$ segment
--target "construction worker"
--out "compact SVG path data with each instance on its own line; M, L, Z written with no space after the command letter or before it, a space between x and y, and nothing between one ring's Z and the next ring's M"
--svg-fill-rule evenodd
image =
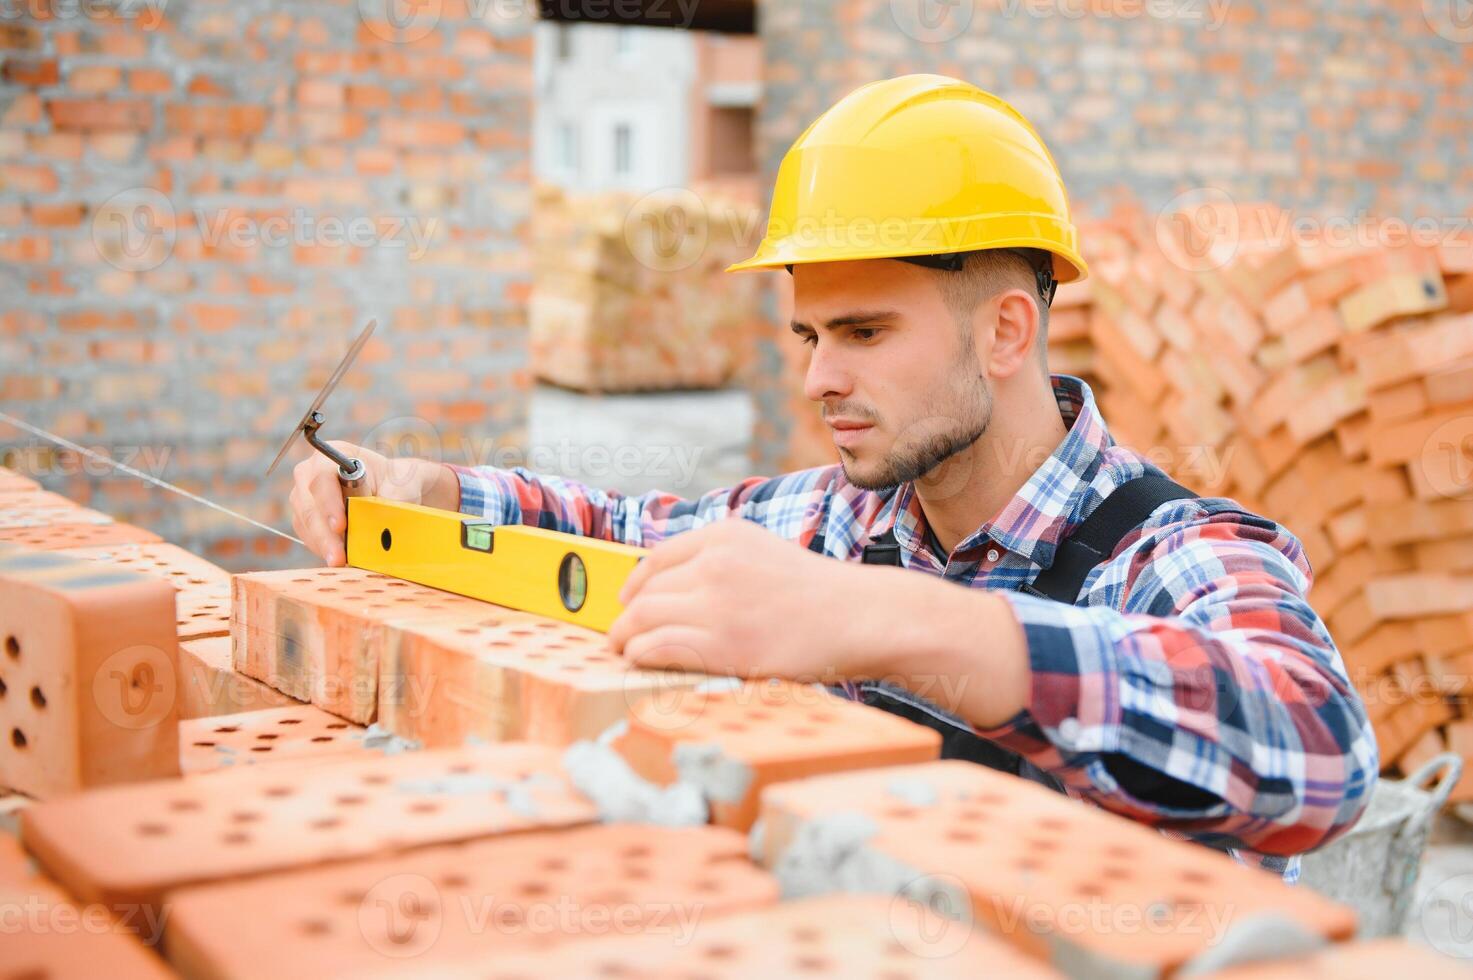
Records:
M1060 172L1033 127L1005 101L955 79L915 74L861 86L819 117L791 146L778 171L766 236L753 257L730 268L789 270L794 282L793 342L810 346L804 393L820 404L842 462L770 478L754 477L691 501L658 491L631 497L528 471L398 459L343 445L366 463L370 491L469 514L652 547L620 595L626 607L608 634L612 646L636 665L818 681L943 731L945 753L1017 773L1296 880L1299 855L1344 832L1363 811L1378 774L1377 748L1365 712L1325 626L1305 600L1312 574L1300 542L1286 529L1223 498L1200 498L1174 483L1136 451L1114 444L1086 383L1047 372L1045 334L1054 286L1086 276ZM331 565L344 563L345 510L333 464L317 455L297 466L292 501L295 531Z

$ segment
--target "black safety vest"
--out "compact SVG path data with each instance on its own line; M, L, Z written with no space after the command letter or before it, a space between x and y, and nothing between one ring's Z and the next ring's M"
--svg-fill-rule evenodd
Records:
M1122 483L1060 543L1052 564L1020 591L1069 604L1076 604L1089 571L1109 558L1127 535L1140 527L1160 505L1173 500L1194 498L1198 495L1163 476L1147 475ZM915 694L882 684L867 682L857 685L862 701L941 732L943 737L941 758L971 761L1027 778L1061 791L1060 781L1011 751L974 733L964 722ZM1176 794L1188 789L1165 777L1127 763L1139 798L1159 797L1164 789ZM891 529L863 548L862 563L901 566L900 547Z

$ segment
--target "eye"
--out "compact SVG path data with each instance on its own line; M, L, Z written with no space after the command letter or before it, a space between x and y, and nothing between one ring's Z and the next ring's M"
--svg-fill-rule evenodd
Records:
M880 333L877 328L862 328L857 328L852 332L851 336L860 341L866 341L874 339Z
M801 343L808 346L816 346L817 339L817 335L813 333L800 335Z

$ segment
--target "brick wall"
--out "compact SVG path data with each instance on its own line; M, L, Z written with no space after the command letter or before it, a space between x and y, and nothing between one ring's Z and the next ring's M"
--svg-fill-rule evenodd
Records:
M126 3L99 17L101 5L23 0L0 25L0 408L284 529L289 466L264 483L263 470L359 327L376 315L380 332L329 405L330 435L357 440L408 432L419 450L457 461L487 455L493 439L522 442L527 390L525 302L529 287L531 32L525 4L426 4L400 29L371 16L372 3L178 0ZM0 424L0 458L43 483L236 567L305 563L307 554L220 515L89 464L86 470Z
M1354 218L1360 211L1406 218L1465 214L1473 202L1473 101L1466 98L1473 71L1473 34L1442 1L1324 0L1275 4L1260 0L971 0L950 4L924 0L773 0L762 5L759 24L764 54L764 90L759 122L759 157L769 186L783 152L809 122L844 94L868 80L929 70L961 77L1010 100L1039 128L1062 168L1076 211L1102 217L1120 200L1138 201L1155 211L1184 193L1245 203L1266 200L1290 209ZM810 465L817 460L791 446L804 430L793 414L805 411L791 375L758 394L761 466Z

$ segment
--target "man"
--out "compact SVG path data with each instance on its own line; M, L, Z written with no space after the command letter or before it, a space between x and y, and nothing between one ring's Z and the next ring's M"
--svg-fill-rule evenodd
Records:
M1303 598L1312 574L1300 543L1285 529L1224 499L1196 499L1134 452L1113 443L1084 382L1047 373L1045 331L1054 284L1085 276L1059 171L1037 134L1008 104L963 82L937 76L909 76L863 86L822 115L792 146L779 169L766 238L742 268L789 269L795 284L793 331L811 350L804 391L822 406L842 463L770 479L754 478L691 502L658 492L632 498L517 469L453 467L350 449L367 463L369 489L399 499L654 548L628 580L609 642L635 664L818 681L946 732L946 752L1051 783L1078 797L1296 879L1299 855L1345 830L1360 816L1376 779L1378 756L1366 715L1324 625ZM344 506L332 465L316 457L298 466L292 498L295 529L330 565L343 563Z

